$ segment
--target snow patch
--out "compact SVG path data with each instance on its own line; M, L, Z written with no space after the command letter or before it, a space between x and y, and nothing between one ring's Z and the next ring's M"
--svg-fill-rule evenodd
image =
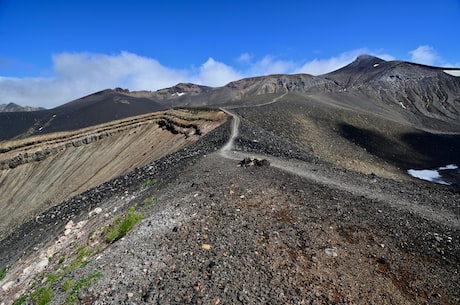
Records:
M373 65L374 68L379 66L379 64L377 63Z
M179 97L186 94L185 92L175 92L177 93L173 93L172 96L178 96Z
M441 176L439 172L441 170L458 170L458 166L453 164L449 165L430 170L425 169L421 170L410 169L407 171L409 175L416 178L440 184L446 185L450 185L451 183L444 181Z
M401 102L399 103L403 109L407 109L407 107Z
M460 70L443 70L443 72L453 76L460 77Z
M454 170L460 168L456 165L452 164L448 165L447 165L443 167L440 167L439 170Z

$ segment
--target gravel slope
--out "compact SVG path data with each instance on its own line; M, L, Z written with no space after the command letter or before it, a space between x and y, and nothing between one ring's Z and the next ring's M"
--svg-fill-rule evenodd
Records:
M77 292L77 301L85 304L458 304L460 300L459 280L460 244L460 196L455 189L411 181L398 181L336 167L315 157L311 152L303 151L273 134L266 138L267 132L243 119L235 142L238 150L245 154L266 155L274 166L256 167L236 167L241 153L217 153L229 136L229 124L220 127L189 148L129 175L124 181L141 181L149 177L156 177L162 182L145 189L120 187L119 195L106 197L86 210L101 207L100 214L83 212L73 221L86 220L86 225L62 239L63 243L91 246L95 241L87 236L92 229L99 228L127 207L156 196L154 205L140 209L146 218L122 239L109 246L87 255L88 263L64 275L63 279L49 284L54 292L51 304L63 304L70 294L62 288L65 277L79 281L99 272L100 278ZM12 269L0 284L20 278L21 268ZM0 293L0 298L18 297L25 292L18 289ZM62 268L52 259L43 272ZM65 265L70 258L72 245L67 248ZM295 171L282 169L286 160ZM61 238L64 231L55 231Z

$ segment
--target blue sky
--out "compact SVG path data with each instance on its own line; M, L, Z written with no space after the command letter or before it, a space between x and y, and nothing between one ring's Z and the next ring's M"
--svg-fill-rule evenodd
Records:
M361 54L372 54L388 60L395 59L440 66L460 66L460 0L416 1L298 1L248 1L237 0L229 1L100 1L0 0L0 104L12 102L24 105L39 105L50 108L87 94L107 88L121 87L133 90L154 90L175 85L180 82L190 82L213 86L219 86L244 77L277 73L308 73L316 75L329 72L349 63Z

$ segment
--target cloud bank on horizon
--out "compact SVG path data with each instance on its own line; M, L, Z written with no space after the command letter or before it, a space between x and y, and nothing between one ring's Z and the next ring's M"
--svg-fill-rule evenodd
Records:
M259 59L255 58L248 53L241 54L235 61L234 65L221 62L211 57L198 67L193 67L186 69L175 69L163 65L155 59L124 51L117 54L79 53L60 53L52 56L53 65L52 70L54 74L50 77L31 77L19 78L0 76L0 104L12 102L21 105L38 106L52 108L77 98L108 88L122 87L133 91L138 90L147 90L152 91L173 86L178 83L186 82L215 87L224 85L232 81L247 77L274 74L288 74L303 73L318 75L330 72L345 66L362 54L370 54L386 60L393 60L392 55L377 53L363 48L342 53L333 57L300 62L282 60L269 55ZM432 46L422 45L409 52L409 61L430 65L453 66L444 62Z

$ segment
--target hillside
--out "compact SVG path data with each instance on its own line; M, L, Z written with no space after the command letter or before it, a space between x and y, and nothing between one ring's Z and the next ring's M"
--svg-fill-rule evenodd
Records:
M0 113L0 140L7 140L15 138L23 138L35 135L41 135L55 132L75 130L120 119L166 109L166 107L145 98L134 98L127 96L123 90L106 90L89 95L62 105L53 109L30 112L16 112Z
M178 110L169 110L130 118L71 132L62 132L5 143L1 146L0 173L1 191L0 205L3 211L0 216L0 236L3 238L15 228L36 215L70 198L142 166L185 147L207 133L225 120L225 115L213 112Z
M362 56L348 66L326 75L275 75L238 80L218 89L184 83L154 92L131 92L120 89L104 91L92 96L95 107L108 96L126 96L133 99L145 99L164 106L207 106L157 112L75 131L2 143L2 183L9 198L3 204L2 224L15 217L4 229L0 249L0 267L4 270L0 285L0 299L6 304L20 301L31 304L49 300L51 304L426 304L459 304L458 276L460 254L460 173L454 165L460 165L459 95L458 79L439 68ZM436 184L409 176L407 169L439 169ZM25 204L36 200L38 205Z

